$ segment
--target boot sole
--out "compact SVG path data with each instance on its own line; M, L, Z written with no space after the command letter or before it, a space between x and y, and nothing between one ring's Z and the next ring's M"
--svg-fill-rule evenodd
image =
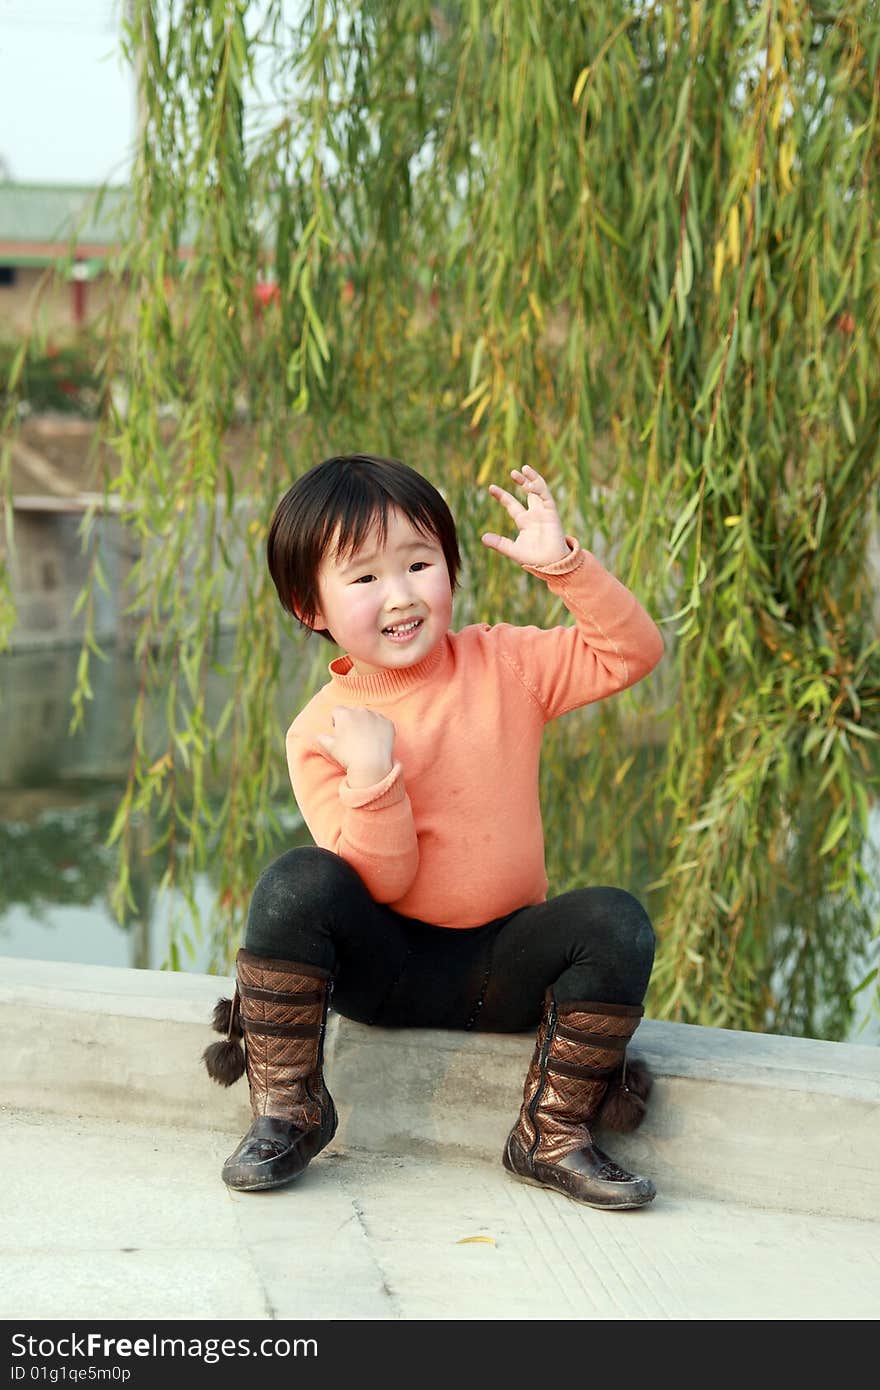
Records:
M628 1201L611 1203L591 1201L581 1197L577 1197L561 1188L554 1187L533 1178L527 1177L508 1169L508 1173L517 1181L540 1188L544 1191L561 1196L575 1203L579 1206L588 1206L593 1209L608 1211L635 1210L647 1205L654 1200L656 1193L642 1201Z
M272 1178L252 1178L247 1175L246 1180L234 1180L227 1176L221 1175L225 1184L232 1190L241 1191L256 1191L269 1190L291 1184L303 1176L307 1168L303 1167L298 1171L290 1175Z
M535 1177L522 1174L510 1163L507 1146L501 1160L506 1172L516 1180L524 1183L561 1196L581 1206L588 1206L593 1209L608 1211L635 1210L647 1205L656 1198L656 1189L649 1196L638 1200L608 1201L591 1200L585 1197L580 1197L568 1191L563 1187L549 1184Z

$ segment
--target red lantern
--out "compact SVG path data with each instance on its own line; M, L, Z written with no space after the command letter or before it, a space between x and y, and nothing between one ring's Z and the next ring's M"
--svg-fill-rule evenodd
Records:
M271 303L276 303L280 301L280 291L277 282L269 280L259 282L255 285L254 294L255 300L261 308L265 307Z

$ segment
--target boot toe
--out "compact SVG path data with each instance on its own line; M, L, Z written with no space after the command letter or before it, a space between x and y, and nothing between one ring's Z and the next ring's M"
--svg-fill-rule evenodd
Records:
M294 1125L269 1117L259 1117L224 1165L221 1176L226 1185L239 1190L263 1189L278 1186L291 1181L304 1171L306 1163L299 1146L303 1132Z
M536 1171L541 1168L541 1181L549 1181L574 1199L599 1208L616 1209L634 1208L648 1204L656 1197L656 1188L650 1179L629 1172L592 1144L568 1154L556 1164L535 1164Z
M224 1166L221 1175L227 1186L240 1190L260 1190L281 1186L294 1180L304 1172L309 1163L333 1138L337 1127L337 1113L329 1094L321 1124L305 1130L291 1122L266 1116L258 1117Z

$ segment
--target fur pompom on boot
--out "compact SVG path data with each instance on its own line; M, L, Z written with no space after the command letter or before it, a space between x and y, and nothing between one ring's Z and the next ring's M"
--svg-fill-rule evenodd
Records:
M621 1072L611 1078L595 1122L599 1126L618 1133L629 1133L638 1128L645 1117L648 1101L653 1085L653 1077L646 1062L638 1058L627 1059Z
M212 1013L212 1026L215 1031L227 1034L225 1041L208 1045L203 1054L203 1060L210 1077L220 1085L227 1087L238 1081L245 1071L246 1061L244 1049L241 1042L242 1032L239 1020L239 997L237 989L231 1001L222 997L217 1002Z
M228 1039L227 1040L209 1045L203 1053L203 1059L207 1070L212 1079L220 1085L227 1087L238 1081L245 1071L246 1063L245 1054L240 1042Z
M228 999L221 997L215 1005L212 1016L212 1030L230 1037L240 1039L242 1035L236 998Z

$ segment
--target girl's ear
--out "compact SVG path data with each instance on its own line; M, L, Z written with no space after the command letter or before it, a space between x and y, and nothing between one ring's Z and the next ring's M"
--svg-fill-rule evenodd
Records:
M311 622L309 622L303 617L299 607L292 597L291 600L291 608L295 615L302 624L312 630L317 631L326 628L327 625L321 612L316 611Z

